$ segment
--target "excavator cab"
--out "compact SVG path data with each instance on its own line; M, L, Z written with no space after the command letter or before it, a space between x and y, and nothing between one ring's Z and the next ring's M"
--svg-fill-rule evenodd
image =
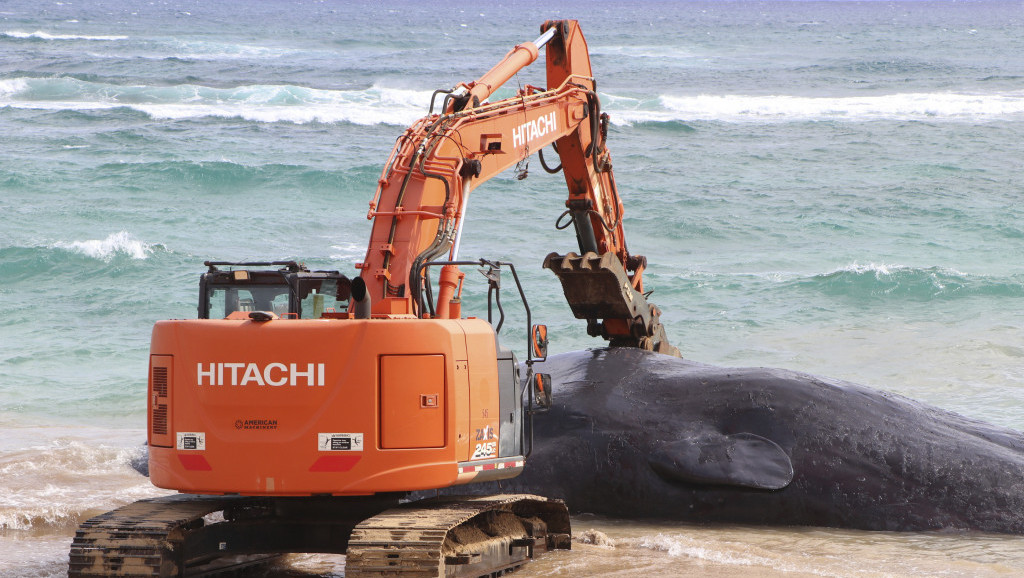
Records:
M293 319L318 319L325 313L345 310L351 294L351 281L338 271L311 271L302 264L294 261L252 262L207 262L208 271L201 276L198 315L199 319L223 319L233 315L245 318L252 312L264 312L280 318Z

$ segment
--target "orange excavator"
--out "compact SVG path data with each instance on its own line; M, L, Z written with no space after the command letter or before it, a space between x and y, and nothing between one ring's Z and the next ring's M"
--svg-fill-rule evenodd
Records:
M656 308L646 300L642 278L645 260L626 251L622 209L606 144L608 117L601 113L585 40L575 20L546 21L537 41L520 44L480 79L433 95L430 113L401 134L384 168L367 217L373 221L368 250L354 280L336 271L312 271L297 262L231 263L209 261L200 281L198 319L161 321L153 328L148 387L149 474L155 486L179 491L178 495L137 502L88 520L78 530L71 546L69 576L180 576L232 571L284 552L346 553L346 576L492 576L516 568L540 551L569 546L570 526L565 504L537 496L510 495L407 501L407 493L513 477L524 469L533 444L532 421L550 404L551 380L531 367L546 355L546 327L533 323L513 264L490 260L460 260L461 231L470 194L482 182L554 144L570 194L558 228L574 227L581 253L549 254L543 264L558 276L575 317L588 320L588 332L615 345L679 354L668 342ZM511 273L527 315L525 377L514 354L496 337L505 319L500 297L502 272ZM488 320L462 315L462 291L467 279L459 267L478 266L487 282ZM526 86L507 99L488 101L493 92L539 56L545 47L548 89Z

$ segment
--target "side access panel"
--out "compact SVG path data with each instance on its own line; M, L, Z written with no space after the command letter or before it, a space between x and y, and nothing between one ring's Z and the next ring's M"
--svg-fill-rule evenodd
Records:
M380 437L382 449L438 448L446 445L446 406L445 360L443 355L381 355L380 360Z

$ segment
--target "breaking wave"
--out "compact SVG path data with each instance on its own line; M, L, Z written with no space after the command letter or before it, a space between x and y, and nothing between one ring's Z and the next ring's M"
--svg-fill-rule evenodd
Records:
M979 296L990 297L1024 297L1024 280L1013 277L997 277L974 275L943 267L928 267L924 268L870 263L866 265L854 263L831 272L793 281L800 288L831 295L863 299L900 299L916 301L944 300Z
M663 552L671 557L681 557L733 566L771 566L773 560L757 556L743 555L710 547L702 541L685 536L677 536L661 534L620 542L626 545L636 548L643 548Z
M167 252L164 245L157 243L147 243L136 238L127 231L109 234L106 238L56 242L46 245L0 247L0 277L11 284L33 278L48 277L56 273L64 275L87 268L92 270L97 261L105 264L93 273L104 274L114 268L120 268L129 263L142 263L152 255Z
M197 61L272 59L289 57L296 58L303 56L310 56L309 52L291 48L252 45L203 40L175 40L148 42L139 53L131 56L153 60L174 60Z
M191 84L164 86L126 85L67 77L45 78L19 77L0 80L0 106L28 109L89 111L127 108L141 112L154 119L239 118L254 122L339 123L407 126L427 113L432 91L391 88L378 86L357 90L332 90L293 85L244 85L225 88ZM977 121L1024 117L1024 92L999 92L991 93L912 93L866 96L833 97L730 95L663 96L641 99L615 94L602 94L603 107L619 125L666 123L686 127L685 123L697 121L744 122L859 121L888 120Z
M154 246L139 240L126 231L109 234L105 239L98 239L56 243L54 247L78 253L94 259L109 261L118 256L124 256L134 259L146 259L153 253Z
M128 269L139 270L151 256L170 253L163 244L142 242L126 232L112 233L105 238L53 243L46 245L0 247L0 277L12 287L19 282L42 279L52 282L55 275L62 278L78 275L85 271L92 275L103 276Z
M961 121L993 120L1024 117L1024 92L972 93L909 93L867 96L817 97L778 95L723 95L663 96L630 109L612 110L613 120L629 124L641 122L716 121L731 122L855 121L896 120Z
M88 35L66 34L54 34L41 31L30 32L16 31L10 31L0 32L0 37L5 37L22 40L53 41L75 41L79 40L92 41L116 41L125 40L129 38L128 36L116 35Z
M126 108L142 112L154 119L163 120L193 119L206 117L239 118L255 122L328 123L345 122L364 125L382 124L407 126L426 113L432 92L390 88L376 86L363 90L330 90L291 85L248 85L226 88L187 84L167 86L132 86L82 80L70 77L50 78L24 78L0 79L0 106L25 109L94 111Z
M0 39L10 43L55 43L70 44L78 41L84 46L100 43L113 44L115 52L89 53L92 57L102 59L127 59L205 61L234 60L257 60L319 56L326 57L333 56L331 52L295 48L195 39L151 37L134 37L116 34L60 34L38 30L31 32L20 30L0 31Z
M148 480L132 468L131 462L143 458L142 445L132 448L121 448L79 439L59 438L45 445L33 445L17 451L6 451L0 454L0 480L4 488L4 496L0 503L0 530L54 530L72 528L87 516L114 508L135 500L167 493L152 486Z

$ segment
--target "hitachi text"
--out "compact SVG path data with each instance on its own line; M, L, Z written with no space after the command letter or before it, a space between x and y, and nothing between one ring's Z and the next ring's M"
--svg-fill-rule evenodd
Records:
M552 112L534 120L526 122L512 130L513 146L516 148L533 140L541 137L556 129L556 113Z
M262 367L256 363L218 363L197 363L197 385L202 386L269 386L274 387L289 386L293 387L302 385L312 387L323 387L325 383L325 363L311 363L299 364L269 363Z

